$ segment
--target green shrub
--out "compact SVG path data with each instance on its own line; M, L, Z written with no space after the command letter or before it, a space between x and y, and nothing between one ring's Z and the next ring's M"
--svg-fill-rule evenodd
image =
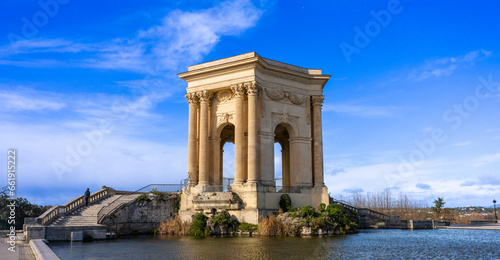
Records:
M320 212L324 212L326 209L326 204L322 203L318 206L318 207L320 211Z
M258 225L248 223L244 222L242 223L240 223L239 228L242 232L257 232L258 230Z
M166 201L166 198L164 194L160 192L155 188L153 189L149 192L155 195L157 195L156 199L159 201Z
M176 199L174 206L174 209L175 213L178 213L180 209L180 206L181 198L179 195Z
M227 211L223 210L219 213L219 214L215 216L213 222L214 226L216 225L232 228L233 231L235 231L239 225L240 224L238 220L232 218L230 214Z
M283 212L287 212L289 208L290 207L292 206L292 202L290 197L289 195L285 193L286 194L282 194L279 201L279 206L280 208Z
M319 211L309 205L304 207L299 208L299 210L290 214L290 217L297 218L301 218L299 223L310 228L314 229L321 228L325 228L331 230L335 229L340 231L341 234L345 234L346 230L354 230L358 227L356 223L351 221L348 211L342 206L337 204L331 204L327 208L325 204L320 204L318 207Z
M142 201L146 201L150 199L149 198L146 194L142 194L134 199L138 202Z
M194 236L195 237L202 237L206 235L207 225L208 216L207 218L203 213L199 213L194 216L190 231L190 235Z

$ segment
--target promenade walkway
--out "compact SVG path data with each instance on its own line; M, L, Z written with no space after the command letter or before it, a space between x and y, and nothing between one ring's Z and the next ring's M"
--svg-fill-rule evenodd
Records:
M496 223L498 224L491 223L493 224L486 224L468 225L453 225L444 227L444 228L453 229L463 229L482 230L500 230L500 224Z
M11 246L7 243L7 239L2 237L0 240L0 259L5 260L35 260L35 259L27 242L16 242L15 253L7 249Z

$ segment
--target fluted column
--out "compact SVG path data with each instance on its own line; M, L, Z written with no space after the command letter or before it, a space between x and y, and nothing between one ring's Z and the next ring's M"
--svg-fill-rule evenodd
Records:
M258 159L257 133L258 129L257 118L257 100L259 88L256 82L250 82L245 84L247 90L248 100L248 159L247 163L248 171L248 182L258 182L258 169L257 165Z
M244 183L244 166L245 162L244 149L245 149L244 142L244 122L243 103L245 91L243 84L239 84L231 86L232 91L234 92L235 106L235 176L234 183L239 184Z
M198 181L198 172L196 168L196 159L197 137L197 109L198 98L195 93L187 93L185 96L188 102L189 106L189 117L188 140L188 180L190 186L196 185Z
M209 101L211 97L211 93L205 90L205 91L198 92L198 97L200 101L200 134L199 141L200 139L199 146L199 185L209 185L208 166L208 109Z
M324 98L324 96L312 96L311 98L313 110L313 144L314 160L313 158L314 164L314 187L320 187L324 186L323 167L323 154L322 131L322 117L321 113L322 105Z

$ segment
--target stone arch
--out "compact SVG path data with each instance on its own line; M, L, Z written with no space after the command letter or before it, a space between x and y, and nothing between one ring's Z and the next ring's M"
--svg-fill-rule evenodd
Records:
M290 124L284 123L280 123L276 125L273 132L274 134L274 143L279 143L281 147L282 176L282 187L289 187L293 185L292 178L293 174L290 160L291 158L291 152L295 150L291 148L295 145L290 143L290 138L294 137L293 133L293 128ZM274 178L276 178L276 173L274 173ZM275 159L273 163L276 163ZM274 172L274 166L273 169Z
M290 137L298 137L299 135L298 118L294 116L291 116L287 114L274 114L273 112L272 125L273 133L280 124L284 125L287 129L290 135Z
M228 121L227 122L223 122L219 124L215 130L214 137L214 145L213 149L214 159L214 168L212 182L213 185L223 185L223 170L224 166L223 164L224 152L223 148L226 143L229 142L234 144L234 133L235 125Z

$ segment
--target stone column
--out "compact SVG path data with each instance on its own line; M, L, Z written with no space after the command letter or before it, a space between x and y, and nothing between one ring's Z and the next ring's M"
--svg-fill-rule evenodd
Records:
M256 82L251 82L245 84L247 90L248 100L248 159L247 163L248 171L248 182L253 183L258 182L258 154L257 133L258 129L257 114L257 100L259 88Z
M198 98L195 93L186 93L185 96L188 102L189 106L189 117L188 140L188 173L189 185L192 186L196 185L198 181L198 172L196 168L196 160L197 138L197 109Z
M198 97L200 101L200 134L199 141L200 139L199 148L199 185L209 185L208 166L208 109L209 101L211 97L211 93L205 90L205 91L198 92Z
M214 158L213 159L214 166L213 167L213 173L214 185L222 185L222 177L220 173L221 165L221 157L220 159L221 153L221 146L220 148L221 139L219 138L214 138L216 139L212 140L213 154Z
M243 102L245 91L243 84L232 85L231 88L234 93L235 105L235 116L234 120L235 124L235 174L234 184L240 184L244 182L244 166L245 162L244 151L245 148L244 143L244 113Z
M281 153L282 151L282 186L287 187L291 186L290 185L290 161L289 154L290 156L289 145L289 141L290 140L286 139L281 143L282 148Z
M314 156L313 160L314 170L314 187L324 187L323 166L323 154L322 131L322 117L321 113L322 105L324 98L324 96L312 96L311 98L313 110L313 150Z

